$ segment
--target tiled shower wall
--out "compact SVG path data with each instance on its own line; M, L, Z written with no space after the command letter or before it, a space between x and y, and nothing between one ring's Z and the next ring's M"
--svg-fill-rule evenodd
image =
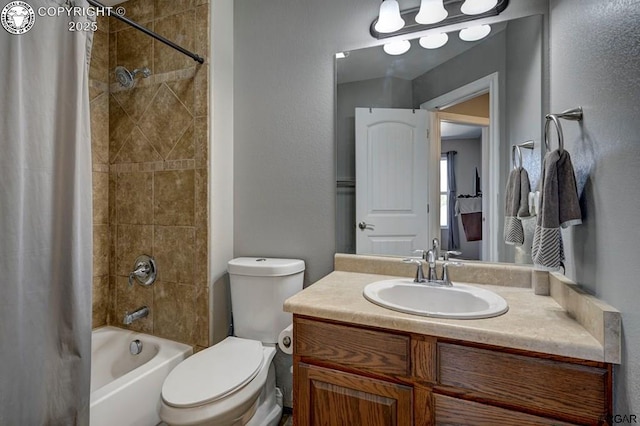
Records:
M150 308L150 316L132 324L129 328L203 347L208 346L207 230L208 74L208 64L199 65L190 58L111 18L108 30L108 172L106 196L108 200L108 250L97 263L106 259L108 277L108 298L94 296L94 315L110 324L122 326L123 315L145 305ZM208 52L209 1L133 0L122 4L128 17L155 31L182 46L203 56ZM153 255L158 265L158 279L151 287L128 286L128 275L133 267L135 258L142 254ZM134 89L124 89L116 82L113 70L118 65L131 70L148 66L152 73L150 78L138 78Z
M90 81L89 85L92 147L93 192L93 327L105 325L108 319L109 285L109 137L109 47L108 18L98 18L98 30L94 34L89 76Z

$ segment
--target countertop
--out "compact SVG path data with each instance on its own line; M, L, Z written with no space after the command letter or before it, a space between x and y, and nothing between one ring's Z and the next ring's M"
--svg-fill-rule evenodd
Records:
M393 311L371 303L364 298L363 290L366 285L373 282L398 277L394 276L342 271L335 271L285 301L284 311L295 314L361 325L487 344L593 361L610 362L604 347L589 331L573 318L568 313L553 297L536 295L532 288L514 287L502 285L472 284L495 292L503 297L509 304L509 311L503 315L491 318L470 320L432 318Z

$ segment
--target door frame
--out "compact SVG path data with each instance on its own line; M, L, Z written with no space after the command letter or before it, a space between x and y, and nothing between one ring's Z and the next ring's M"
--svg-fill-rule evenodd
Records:
M498 253L499 218L500 176L501 167L500 156L500 144L499 73L496 72L430 100L421 104L420 108L430 111L430 130L429 134L430 154L429 177L430 195L429 204L435 207L439 205L439 201L434 194L439 194L440 177L438 163L441 155L440 124L441 117L446 113L440 112L441 109L460 103L482 94L489 93L490 99L489 109L490 113L488 135L483 134L482 143L482 160L483 176L482 180L483 206L483 240L482 261L498 262L499 258ZM439 220L435 220L435 214L429 214L429 227L431 235L439 235L440 225Z

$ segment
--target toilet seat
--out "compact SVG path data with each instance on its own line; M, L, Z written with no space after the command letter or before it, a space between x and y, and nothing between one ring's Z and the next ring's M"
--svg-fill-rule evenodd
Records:
M188 358L171 371L165 380L161 393L163 402L171 407L182 408L197 407L222 399L240 389L253 380L258 373L263 362L263 345L258 341L228 336L225 340Z

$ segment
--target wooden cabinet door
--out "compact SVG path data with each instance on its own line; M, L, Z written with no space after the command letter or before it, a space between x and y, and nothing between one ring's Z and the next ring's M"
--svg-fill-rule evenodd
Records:
M321 367L300 363L297 369L296 385L297 391L296 397L295 426L352 426L356 425L377 426L410 426L412 422L412 388L410 387Z

